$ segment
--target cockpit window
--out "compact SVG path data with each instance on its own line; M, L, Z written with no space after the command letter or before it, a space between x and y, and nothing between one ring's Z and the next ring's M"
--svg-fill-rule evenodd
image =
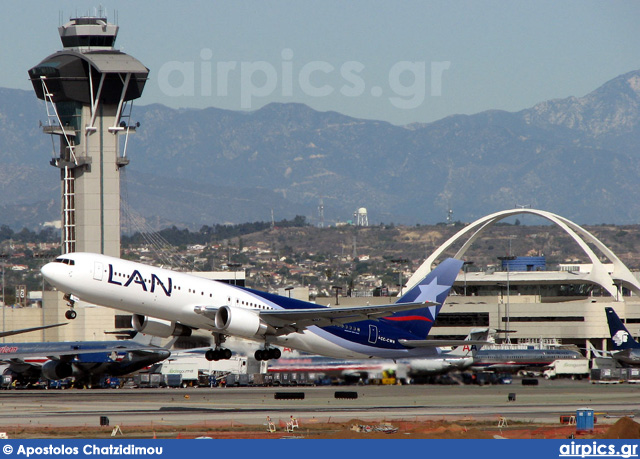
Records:
M63 263L69 265L73 265L75 264L75 260L59 257L55 259L54 262Z

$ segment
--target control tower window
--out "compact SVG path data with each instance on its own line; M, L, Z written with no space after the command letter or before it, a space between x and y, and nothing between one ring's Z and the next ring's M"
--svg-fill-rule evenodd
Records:
M106 35L102 36L62 36L61 39L64 47L112 47L115 41L115 37L111 35Z

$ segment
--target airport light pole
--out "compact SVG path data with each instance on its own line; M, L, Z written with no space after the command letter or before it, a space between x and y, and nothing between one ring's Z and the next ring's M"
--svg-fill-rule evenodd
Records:
M504 304L504 289L503 291L504 284L503 284L499 282L496 284L498 288L499 286L500 292L499 297L497 303L497 313L498 315L497 324L498 334L500 330L504 332L500 324L501 320L500 316L501 314L501 304ZM504 337L505 339L507 334L502 333L505 335Z
M234 285L237 285L237 270L235 270L243 265L240 263L228 262L227 265L229 268L234 270Z
M350 275L350 273L346 272L340 272L339 275L344 280L345 284L344 290L348 293L345 294L348 296L350 296L349 290L348 279Z
M269 273L262 273L262 276L266 284L266 291L269 292L270 292L271 288L270 282L271 274Z
M6 254L0 254L1 275L2 277L2 288L1 292L2 298L2 328L3 334L6 330L5 311L6 311L5 296L5 259L9 256ZM5 336L2 337L2 342L5 343Z
M1 272L2 278L2 328L3 334L6 330L5 325L5 311L6 307L5 300L5 281L4 268L5 268L4 264L4 260L2 260L2 274ZM5 338L4 335L1 342L5 343ZM4 257L4 255L1 256Z
M467 281L466 277L468 266L469 266L475 263L472 261L465 261L463 262L464 276L464 295L466 298L467 294Z
M497 258L503 262L503 264L506 260L507 272L507 301L505 309L506 320L505 333L505 342L510 343L509 335L510 331L509 325L510 325L509 313L510 299L510 281L509 277L510 269L510 261L517 259L515 256L504 256Z
M339 296L338 294L341 289L342 291L342 287L338 286L332 286L331 288L335 290L336 302L336 306L340 305L339 304Z
M392 259L391 262L398 264L398 278L399 296L402 296L403 290L402 273L402 269L401 264L407 263L410 260L402 258L398 258L400 259Z

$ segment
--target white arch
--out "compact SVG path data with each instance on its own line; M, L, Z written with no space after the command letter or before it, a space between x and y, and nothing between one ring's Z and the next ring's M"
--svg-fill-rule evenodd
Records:
M407 282L407 287L411 288L429 273L433 264L444 252L470 232L476 230L457 252L455 258L461 259L471 245L481 234L498 221L514 215L523 214L531 214L547 219L561 228L579 245L592 262L591 272L586 276L586 280L601 286L609 292L614 299L619 300L618 286L627 288L640 296L640 284L629 270L615 254L592 234L573 222L565 218L549 212L533 209L513 209L494 213L477 220L464 228L454 235L429 256L425 261L416 271ZM611 274L586 242L593 243L614 266Z

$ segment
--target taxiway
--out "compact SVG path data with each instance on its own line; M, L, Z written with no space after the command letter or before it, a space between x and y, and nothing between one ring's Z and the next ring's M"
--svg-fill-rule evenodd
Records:
M420 419L443 420L470 419L481 421L503 416L513 420L541 423L558 423L559 415L575 413L577 409L588 407L601 414L599 423L622 416L637 415L637 409L633 403L640 388L630 385L597 385L586 382L542 381L539 386L522 386L518 384L501 386L444 386L424 385L402 386L348 386L272 388L251 387L241 388L137 389L10 391L0 391L0 427L33 426L62 427L98 425L101 416L108 416L112 425L169 425L176 426L210 422L214 423L263 424L266 416L286 418L292 415L308 421L327 422L344 421L355 418L366 420L409 420ZM284 396L304 393L304 399L278 399L275 395ZM336 398L336 392L346 392L358 398Z

